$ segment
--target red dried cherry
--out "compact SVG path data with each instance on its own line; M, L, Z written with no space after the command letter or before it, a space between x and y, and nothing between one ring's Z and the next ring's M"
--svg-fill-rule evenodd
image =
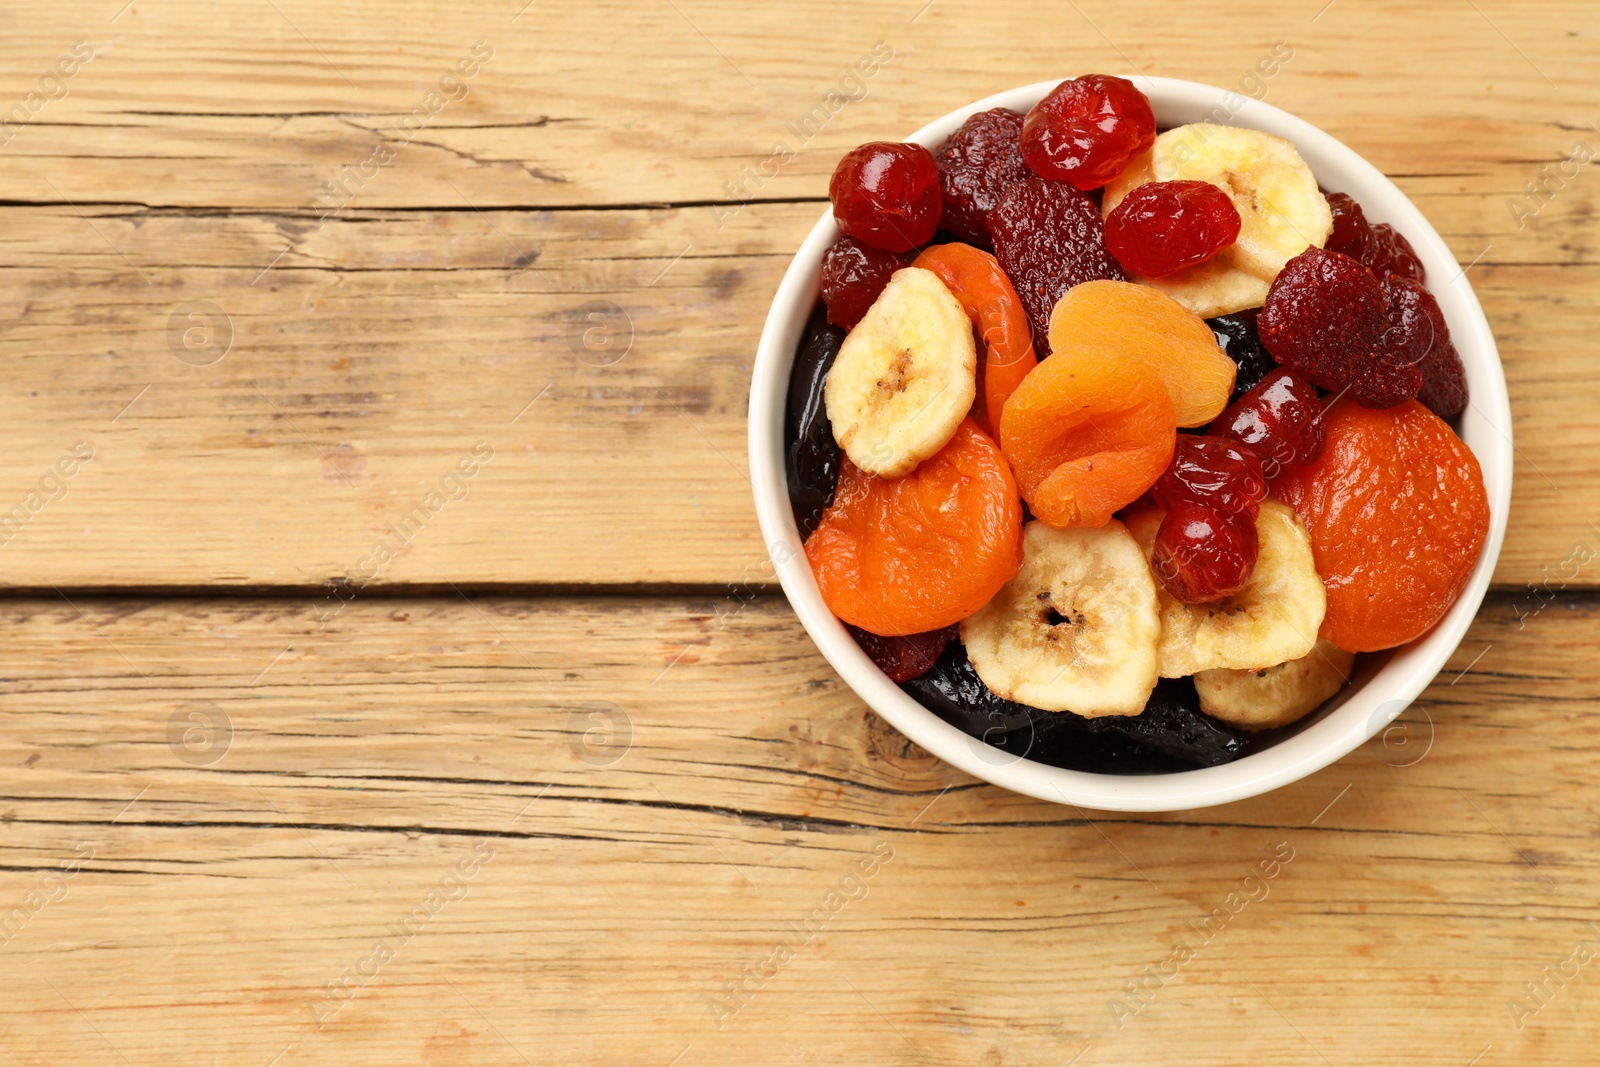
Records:
M1031 178L1013 185L988 217L997 260L1011 280L1028 316L1035 352L1042 358L1049 354L1048 328L1050 315L1060 297L1072 286L1095 279L1129 280L1106 249L1101 215L1093 200L1067 183Z
M987 249L992 247L987 217L1010 186L1031 176L1021 156L1020 138L1023 116L1006 108L996 108L970 116L935 153L943 204L940 226L963 242Z
M1259 334L1268 351L1282 364L1326 390L1347 391L1363 406L1379 408L1392 406L1414 396L1421 385L1421 370L1392 356L1383 345L1389 326L1387 298L1373 273L1351 257L1312 246L1289 261L1272 283L1258 319Z
M1220 437L1179 433L1172 463L1151 489L1151 497L1159 507L1171 509L1179 500L1202 504L1230 514L1243 515L1253 520L1267 491L1262 464L1256 454L1239 443Z
M1083 190L1099 188L1122 171L1130 159L1152 147L1157 127L1148 98L1126 79L1106 75L1087 75L1062 82L1027 113L1022 126L1021 152L1028 167L1042 178L1064 180Z
M856 325L879 296L894 272L905 266L903 259L894 253L876 248L846 236L834 244L824 253L821 268L821 292L828 309L828 322L849 329Z
M958 626L952 626L934 631L903 636L880 636L854 626L846 625L848 630L862 649L877 666L895 683L906 682L922 676L934 667L943 651L958 636Z
M1108 250L1126 269L1151 277L1162 277L1208 260L1237 240L1241 226L1241 218L1231 198L1221 188L1203 181L1182 180L1165 182L1150 182L1134 188L1105 219L1105 238Z
M1374 241L1372 228L1366 218L1360 204L1347 194L1333 193L1326 196L1333 218L1333 230L1325 245L1327 249L1339 252L1365 263L1372 253Z
M1423 383L1416 398L1442 418L1448 419L1460 414L1468 404L1469 396L1464 365L1458 352L1450 341L1446 340L1442 345L1435 344L1421 364Z
M1218 601L1241 591L1249 581L1259 553L1259 541L1254 521L1249 516L1231 515L1209 506L1180 499L1167 512L1158 528L1151 558L1152 570L1171 595L1188 604Z
M921 145L871 141L852 150L841 159L830 180L829 193L835 217L844 233L881 250L904 252L930 241L937 229L942 206L937 167L931 153Z
M1425 282L1425 272L1420 259L1407 239L1388 224L1379 224L1373 227L1373 249L1369 257L1362 260L1379 280L1394 275L1420 282Z
M1282 368L1270 374L1243 396L1232 403L1210 427L1210 434L1237 441L1258 456L1265 477L1272 480L1285 468L1315 460L1322 450L1325 430L1323 407L1315 386Z

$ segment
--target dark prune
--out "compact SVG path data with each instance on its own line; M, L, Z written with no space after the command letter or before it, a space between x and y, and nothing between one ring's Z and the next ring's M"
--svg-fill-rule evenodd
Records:
M941 197L937 167L929 150L920 145L888 142L870 142L853 149L842 158L830 179L829 192L836 221L845 233L872 246L894 252L904 252L930 241L937 228L941 212Z
M1216 336L1220 347L1239 366L1231 400L1237 400L1279 366L1261 342L1257 327L1258 308L1243 311L1206 320Z
M1151 147L1156 136L1156 122L1148 98L1125 78L1093 74L1062 82L1031 109L1024 120L1021 137L1021 154L1032 171L1043 178L1065 181L1082 190L1098 189L1122 171L1130 159Z
M1105 219L1106 247L1125 269L1150 277L1163 277L1208 260L1237 240L1241 227L1241 217L1228 193L1208 182L1183 180L1145 183L1130 191Z
M881 636L848 624L847 628L858 644L887 676L896 683L906 682L926 674L934 665L946 647L957 638L958 626L952 626L930 632L900 636Z
M1389 327L1388 306L1384 291L1371 271L1348 256L1313 246L1291 259L1273 281L1258 319L1261 340L1281 364L1318 386L1333 391L1348 391L1359 404L1373 408L1391 407L1415 395L1421 384L1421 370L1394 358L1383 345Z
M904 260L897 254L873 247L846 236L829 247L823 255L821 267L821 293L827 306L829 322L848 330L856 325L876 300L894 273L905 266Z
M1048 319L1057 301L1072 286L1095 279L1129 280L1106 249L1100 212L1091 198L1066 183L1033 178L1013 185L988 217L998 261L1012 282L1028 316L1035 352L1042 358L1049 354Z
M941 227L958 240L987 249L992 247L987 217L1011 185L1030 177L1020 150L1021 114L998 107L969 117L935 153L943 201Z
M826 309L820 304L810 317L790 375L784 426L787 485L792 508L803 539L815 530L825 509L831 504L841 471L841 452L836 443L823 401L823 384L845 336L845 331L827 322Z
M1187 679L1160 681L1141 716L1087 719L1068 712L1047 712L999 698L980 680L960 642L952 642L927 674L900 687L941 718L1013 758L1026 758L1053 766L1099 773L1128 774L1164 773L1228 762L1246 753L1247 739L1236 731L1201 714L1192 683Z

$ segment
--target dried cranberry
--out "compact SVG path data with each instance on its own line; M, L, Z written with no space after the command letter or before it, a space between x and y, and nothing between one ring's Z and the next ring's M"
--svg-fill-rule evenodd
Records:
M944 208L940 226L958 239L985 248L992 248L987 216L1011 185L1031 176L1021 156L1020 139L1023 117L1006 108L996 108L970 116L935 153Z
M1383 343L1389 325L1385 292L1371 272L1349 256L1312 246L1288 262L1273 282L1257 321L1262 341L1277 361L1326 390L1347 391L1363 406L1378 408L1393 406L1415 395L1422 382L1420 370L1391 356Z
M1230 514L1244 515L1253 520L1268 491L1261 462L1254 452L1239 443L1220 437L1179 433L1172 462L1151 489L1151 496L1158 506L1169 509L1181 500L1202 504Z
M846 236L830 247L823 255L821 269L821 292L828 309L828 322L848 329L853 328L876 300L894 273L905 266L903 259L894 253L876 248Z
M906 251L930 241L937 228L942 208L937 167L931 154L921 145L871 141L852 150L841 159L830 180L829 193L835 217L844 233L874 247L895 252Z
M1030 169L1043 178L1065 180L1083 191L1101 187L1122 171L1130 159L1152 147L1157 125L1148 99L1131 82L1113 75L1088 75L1062 82L1029 111L1022 126L1021 153Z
M1262 344L1257 327L1258 309L1248 309L1243 311L1206 320L1224 353L1234 360L1238 368L1231 400L1237 400L1279 366Z
M1374 242L1372 227L1368 222L1359 203L1345 193L1334 193L1326 196L1333 218L1333 230L1324 247L1349 256L1365 263L1371 255Z
M1407 239L1388 224L1379 224L1373 228L1373 249L1369 257L1361 261L1381 280L1393 274L1419 282L1425 282L1425 271L1420 259Z
M1166 182L1149 182L1132 189L1105 219L1105 236L1108 249L1124 268L1157 279L1206 261L1237 240L1242 220L1231 198L1221 188L1204 181L1181 180Z
M876 635L853 626L846 626L851 634L876 665L895 683L907 682L928 673L938 661L943 651L957 637L958 627L954 626L935 631L903 636L888 637Z
M1209 428L1209 434L1237 441L1252 451L1260 460L1264 474L1269 480L1286 468L1313 460L1320 454L1324 440L1324 408L1315 387L1286 369L1278 369L1271 373L1242 397L1234 401Z
M1458 352L1450 341L1446 340L1444 344L1435 344L1421 364L1423 383L1416 398L1442 418L1452 418L1460 414L1468 404L1469 396L1464 365Z
M1220 600L1240 592L1248 582L1259 554L1259 541L1254 522L1247 516L1231 515L1204 504L1180 499L1167 512L1158 528L1151 559L1152 570L1170 594L1185 603L1205 603Z
M1068 289L1085 281L1100 279L1128 280L1126 275L1106 249L1100 212L1090 197L1067 184L1034 178L1013 185L988 217L998 262L1011 280L1028 316L1035 351L1042 357L1048 355L1048 321L1055 304Z

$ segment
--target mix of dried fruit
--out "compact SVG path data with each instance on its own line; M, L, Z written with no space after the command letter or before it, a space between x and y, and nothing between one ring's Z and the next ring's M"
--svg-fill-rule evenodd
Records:
M790 496L822 598L887 675L945 720L1004 751L1061 766L1115 773L1151 773L1227 762L1265 744L1336 695L1351 677L1356 654L1396 647L1427 633L1462 592L1488 535L1489 512L1479 464L1448 423L1467 406L1466 372L1414 249L1390 224L1371 224L1351 196L1324 192L1292 142L1258 131L1199 123L1158 131L1148 99L1123 78L1093 74L1063 82L1024 116L1001 108L973 114L938 149L874 141L845 155L829 186L841 238L822 258L822 295L791 373L786 433Z

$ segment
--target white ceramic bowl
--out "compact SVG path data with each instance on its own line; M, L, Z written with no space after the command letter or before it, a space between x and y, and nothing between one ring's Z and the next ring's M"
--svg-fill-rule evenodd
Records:
M1462 269L1425 217L1383 174L1329 134L1275 107L1211 86L1168 78L1132 78L1149 97L1161 128L1204 120L1223 121L1280 135L1294 142L1325 188L1353 195L1373 223L1391 222L1416 248L1466 368L1472 403L1460 420L1462 435L1481 463L1491 509L1491 526L1486 546L1459 600L1432 631L1402 648L1366 658L1352 685L1279 744L1226 765L1158 775L1108 775L1062 769L1005 754L946 723L896 686L874 665L825 605L805 556L786 490L783 419L791 365L809 315L818 299L821 254L841 235L827 210L798 251L777 291L761 337L753 375L749 413L749 448L755 499L761 529L786 595L802 623L828 661L857 694L904 735L944 760L981 779L1039 799L1108 810L1163 811L1214 805L1253 796L1305 777L1345 756L1385 727L1432 681L1462 639L1486 592L1504 538L1512 479L1512 427L1506 385L1492 333ZM1058 83L1042 82L994 95L941 117L908 138L933 149L974 112L1004 106L1024 113Z

